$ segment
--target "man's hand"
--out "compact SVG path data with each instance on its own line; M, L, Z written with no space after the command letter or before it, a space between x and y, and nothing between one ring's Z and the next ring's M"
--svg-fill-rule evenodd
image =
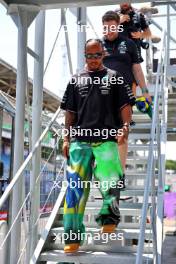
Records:
M143 93L143 96L148 99L149 102L152 103L152 99L149 93Z
M75 122L76 114L73 112L67 110L65 116L65 129L67 129L67 131L70 131L70 128L74 126ZM63 154L65 158L69 158L69 150L70 140L70 136L68 135L69 136L65 136L64 139L62 148Z
M118 146L119 145L121 145L126 143L128 139L129 131L129 127L125 125L124 125L122 129L123 129L123 134L121 135L117 135Z
M142 39L142 32L131 32L131 34L132 38L137 39Z
M69 144L70 146L69 141L64 141L63 144L62 149L64 157L68 159L69 157Z
M120 23L129 22L130 20L130 16L126 14L124 15L120 15Z

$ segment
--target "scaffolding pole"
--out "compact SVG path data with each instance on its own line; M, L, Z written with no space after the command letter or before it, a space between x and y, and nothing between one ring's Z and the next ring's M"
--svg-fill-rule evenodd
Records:
M82 7L77 9L77 22L78 26L77 41L77 71L78 71L84 68L85 62L84 54L84 50L86 39L86 21L87 17L86 12L86 7Z
M73 69L71 55L70 45L68 31L66 30L64 30L65 36L65 41L67 49L67 51L69 66L70 74L73 75ZM64 9L61 9L61 25L67 25L66 20L66 15Z
M16 95L16 105L15 128L14 153L14 157L13 176L14 176L22 164L24 159L24 132L25 110L25 90L27 82L27 28L28 30L27 21L27 11L19 7L18 10L17 20L18 32L18 47L17 70ZM21 225L21 214L20 214L12 230L11 235L11 243L10 260L10 264L16 264L18 261L20 249ZM13 223L21 207L22 203L22 178L20 178L15 186L13 191L12 206L12 223Z
M167 66L170 65L170 5L167 5Z
M44 53L45 19L45 11L41 11L36 19L35 38L35 52L39 58L37 61L35 58L34 69L33 94L32 113L32 149L35 145L42 132L42 113L43 91L43 86L44 64ZM31 213L29 233L30 249L30 256L32 256L38 241L38 225L37 220L39 216L40 210L39 212L40 206L40 178L38 178L40 173L41 157L41 147L39 147L33 156L32 163L32 175L30 188L31 194Z

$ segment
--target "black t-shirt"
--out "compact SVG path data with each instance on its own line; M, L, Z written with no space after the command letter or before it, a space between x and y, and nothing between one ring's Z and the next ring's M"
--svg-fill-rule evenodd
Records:
M134 76L132 70L132 65L140 63L140 57L137 51L137 47L133 41L127 38L122 36L118 36L114 41L110 41L104 38L103 40L105 51L105 56L103 62L105 66L120 73L124 78L129 85L131 86L134 81L135 81Z
M116 130L121 127L122 123L120 115L120 108L124 107L127 103L133 105L135 102L135 98L131 91L131 89L129 85L125 83L121 84L116 83L122 83L123 77L119 75L114 71L105 68L102 70L93 72L83 71L78 74L73 76L67 87L61 103L61 109L73 112L76 114L76 122L74 126L81 133L75 135L75 138L79 140L95 142L105 140L114 140L115 135L109 134L109 131L112 129ZM107 137L102 135L103 130L108 130L108 133ZM83 132L82 128L83 129L87 129L87 132Z

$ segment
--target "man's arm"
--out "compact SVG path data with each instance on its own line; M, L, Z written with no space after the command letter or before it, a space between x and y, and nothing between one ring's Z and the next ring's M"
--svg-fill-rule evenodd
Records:
M130 104L128 104L124 106L120 109L122 121L123 123L123 128L122 126L123 131L123 135L119 136L118 137L118 144L124 144L124 142L128 139L129 129L130 123L132 119L132 109Z
M141 38L143 39L147 38L151 38L151 32L149 27L149 23L147 19L143 13L140 13L140 17L141 31L142 31L141 34Z
M151 32L149 27L145 29L144 29L141 35L142 40L143 39L152 37L151 36Z
M123 124L129 126L132 118L132 109L130 104L128 104L124 106L120 109L121 115L121 119L122 117Z
M131 32L131 34L132 38L137 39L144 39L152 37L151 36L151 32L149 27L147 28L140 32L141 31L137 32Z
M65 128L67 132L67 135L64 136L64 140L62 150L63 148L63 154L65 158L68 158L69 156L69 150L70 134L69 136L70 129L75 123L76 118L76 114L74 112L66 111L65 118Z
M152 102L151 96L149 94L145 80L141 65L139 64L133 64L132 68L134 76L136 81L140 87L142 91L143 96L149 100L149 102Z

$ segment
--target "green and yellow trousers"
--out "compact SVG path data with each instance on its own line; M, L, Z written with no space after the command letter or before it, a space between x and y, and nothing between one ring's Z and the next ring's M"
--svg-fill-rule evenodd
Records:
M108 141L96 143L90 143L78 141L70 142L69 154L69 158L67 161L67 170L66 174L67 180L67 188L64 206L64 214L63 218L64 226L64 233L70 234L70 231L75 234L81 233L85 233L85 227L83 223L84 211L89 194L92 182L92 175L94 175L95 180L99 182L98 188L99 187L103 200L103 204L101 209L96 218L97 223L101 226L110 224L114 224L118 225L120 221L119 203L121 183L119 184L123 175L122 168L119 156L117 143L112 141ZM80 240L80 236L72 240L69 235L65 240L65 244L78 243L83 243Z

